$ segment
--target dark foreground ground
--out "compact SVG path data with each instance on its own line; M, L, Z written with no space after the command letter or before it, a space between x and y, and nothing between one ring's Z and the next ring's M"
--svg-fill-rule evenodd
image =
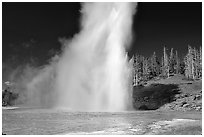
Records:
M107 135L116 134L124 134L128 135L137 134L174 134L178 135L180 134L184 135L189 134L194 134L198 135L202 134L202 112L194 111L182 112L174 111L170 112L160 111L134 111L113 113L107 112L70 112L59 110L38 109L24 108L18 108L14 109L2 109L2 130L4 134L36 134L40 135L47 134L45 135L56 134L109 134Z

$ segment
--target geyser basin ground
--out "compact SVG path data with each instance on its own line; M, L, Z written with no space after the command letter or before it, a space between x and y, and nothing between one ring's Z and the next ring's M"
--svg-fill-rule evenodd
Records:
M135 111L111 113L112 112L71 112L59 110L26 108L16 108L8 110L2 109L2 132L5 134L36 134L40 135L61 134L124 134L128 135L135 134L202 134L202 112L172 112L150 111Z

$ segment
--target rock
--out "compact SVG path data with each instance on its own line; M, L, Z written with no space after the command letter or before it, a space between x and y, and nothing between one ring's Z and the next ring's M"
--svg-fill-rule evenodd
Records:
M185 92L184 97L188 97L188 94L186 93Z
M148 101L149 97L144 97L144 101Z
M176 110L180 110L181 106L180 108L180 105L174 105L176 106L172 109Z
M187 98L189 99L187 100L192 101L196 99L196 97L195 96L191 96Z
M176 94L175 97L176 98L181 98L181 95L180 94Z
M172 109L174 109L176 105L177 104L171 104L170 107Z
M175 104L174 104L168 103L170 104L166 104L159 109L164 110L170 111L168 110L174 110Z
M176 102L179 103L186 101L186 99L184 98L180 98L179 100L178 98Z
M182 95L181 93L179 98L183 98L188 97L188 94L187 93L183 93Z
M183 107L185 108L190 106L190 104L184 104Z
M201 108L199 105L197 108L196 106L196 110L199 110L197 111L201 110Z
M176 102L177 105L181 107L185 104L186 104L188 103L184 100L180 100L182 101Z
M177 99L178 98L173 98L172 101L176 101Z
M190 106L193 108L196 108L196 105L194 104Z
M194 100L200 100L202 97L202 95L198 94L196 95Z

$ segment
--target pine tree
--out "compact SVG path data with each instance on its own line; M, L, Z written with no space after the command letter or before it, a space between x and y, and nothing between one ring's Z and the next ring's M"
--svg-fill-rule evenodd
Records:
M137 86L139 83L139 67L140 69L139 62L139 56L137 55L135 55L134 60L134 66L133 64L134 68L134 71L133 76L134 74L133 79L133 86Z
M175 69L175 73L178 74L180 73L180 67L181 69L180 62L177 51L176 49L175 62L176 62Z
M158 76L160 73L160 65L159 67L160 64L157 57L155 51L150 59L151 73L153 77Z
M197 76L198 72L197 72L198 70L199 58L197 56L198 54L195 48L193 50L190 45L189 47L188 45L188 52L184 59L185 67L185 76L190 79L196 79L198 75Z
M202 78L202 49L200 45L199 54L199 69L198 67L199 71L199 78Z
M188 46L188 52L184 59L185 67L185 76L188 78L192 78L192 50L190 46Z
M155 52L153 52L152 56L148 57L145 57L140 55L136 55L132 57L131 62L133 62L133 72L132 70L133 76L133 84L134 86L138 85L141 81L145 81L157 76L161 75L165 77L169 77L170 74L184 74L187 78L191 79L195 79L202 78L202 51L201 46L198 51L196 48L192 48L191 46L188 46L188 51L185 57L181 61L179 58L177 50L175 50L175 54L173 49L172 47L168 57L166 46L163 49L163 54L161 60L161 64L159 61L157 57Z
M194 62L194 74L196 80L198 77L198 71L199 61L198 52L194 46L193 53L194 51L194 60L193 58Z
M176 73L176 69L177 65L176 67L177 63L176 60L176 56L173 51L173 48L171 48L171 50L169 60L169 71L171 74L175 74Z
M148 62L148 58L142 57L142 70L143 74L142 72L143 78L143 80L148 80L150 75L150 67Z
M164 47L163 52L162 65L162 75L165 76L169 77L169 61L168 56L166 52L166 47Z

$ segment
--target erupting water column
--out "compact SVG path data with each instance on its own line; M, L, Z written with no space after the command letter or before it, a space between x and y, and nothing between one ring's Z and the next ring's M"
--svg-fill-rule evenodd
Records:
M129 78L129 71L127 58L125 50L131 40L131 32L132 20L136 5L132 3L84 3L81 10L82 14L81 32L79 34L75 35L73 39L64 43L65 47L62 56L61 56L56 68L56 78L55 89L59 94L58 106L72 110L87 111L123 111L127 109L131 103L129 83L128 76Z

